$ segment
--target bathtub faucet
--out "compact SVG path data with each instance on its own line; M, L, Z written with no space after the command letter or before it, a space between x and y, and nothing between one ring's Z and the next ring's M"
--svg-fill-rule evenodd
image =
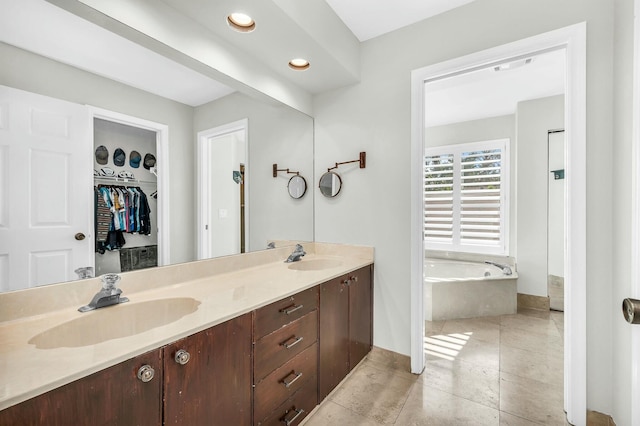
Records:
M501 269L505 275L512 275L512 270L510 266L490 261L486 261L483 263L488 264L489 264L497 267Z

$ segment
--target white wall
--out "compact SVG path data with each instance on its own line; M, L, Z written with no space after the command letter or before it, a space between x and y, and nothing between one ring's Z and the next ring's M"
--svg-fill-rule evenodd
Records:
M363 170L340 170L344 179L343 192L335 199L316 198L316 240L367 244L375 246L374 345L409 355L410 347L410 74L412 70L580 22L587 21L587 169L589 173L587 183L587 283L576 283L587 287L587 317L588 408L612 414L612 358L611 317L620 313L611 309L612 262L612 165L611 142L613 131L613 90L614 2L597 0L535 1L478 0L460 8L371 40L362 44L362 76L359 84L314 96L314 109L316 132L316 166L319 171L336 161L356 157L359 151L367 151L367 168ZM617 403L616 414L629 410L630 402Z
M249 225L249 250L265 249L269 241L278 240L300 240L313 241L313 204L313 120L308 116L281 104L266 104L239 93L235 93L195 109L194 120L194 132L198 132L246 118L248 118L248 129L249 148L247 173L249 184L249 201L248 205ZM280 173L275 179L272 174L272 166L276 162L278 167L300 172L307 181L307 193L300 199L291 198L287 190L287 183L292 174Z
M564 128L564 96L555 96L518 103L516 115L517 139L516 147L517 153L516 208L517 212L516 245L516 256L518 275L518 293L548 297L547 274L547 227L548 149L547 145L548 130Z
M178 263L195 259L195 224L194 191L185 189L195 186L195 174L192 166L194 157L194 147L192 127L193 119L193 108L60 63L0 42L0 55L2 62L0 69L0 84L81 104L85 104L169 125L169 134L170 180L169 184L170 226L170 263Z

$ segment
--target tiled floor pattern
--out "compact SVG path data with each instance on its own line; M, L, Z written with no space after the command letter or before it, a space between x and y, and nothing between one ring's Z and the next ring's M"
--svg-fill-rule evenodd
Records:
M427 353L427 366L422 376L410 375L407 357L375 349L305 422L304 426L447 425L499 425L503 426L554 425L567 425L563 408L563 313L522 310L517 314L497 317L431 322L426 323L425 349Z

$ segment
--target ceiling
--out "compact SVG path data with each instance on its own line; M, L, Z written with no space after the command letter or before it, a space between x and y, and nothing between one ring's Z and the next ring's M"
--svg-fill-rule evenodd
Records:
M389 32L423 20L469 3L475 0L340 0L325 0L353 33L362 42Z
M522 66L496 72L493 66L427 83L425 91L425 126L429 127L513 114L515 113L518 102L556 95L565 93L565 50L558 50L531 57L531 63ZM523 61L516 61L518 65Z
M361 42L467 4L474 0L304 0L233 0L78 0L0 0L0 41L19 47L158 95L192 106L198 106L255 83L268 87L278 79L311 95L357 83L360 75L359 51ZM531 65L506 73L478 72L428 85L434 110L427 113L433 125L476 118L478 111L487 116L501 115L514 107L514 99L529 99L562 92L564 79L561 56L536 59ZM225 49L209 54L210 63L203 60L186 63L170 59L162 52L144 47L128 38L106 29L100 18L92 22L53 4L83 4L86 9L103 7L122 12L122 17L134 19L125 25L131 26L146 19L146 27L169 34L178 27L194 33L182 37L202 52L220 45ZM230 30L224 18L233 10L248 11L257 21L256 31L246 34ZM301 72L288 69L288 59L301 56L308 58L312 64L309 70ZM241 58L234 75L225 72L223 65L230 55ZM238 82L233 79L244 78L243 69L258 70L267 77ZM214 74L206 72L211 63L221 64ZM188 36L197 36L202 45L193 42ZM117 21L117 17L97 9ZM165 46L158 36L158 45Z

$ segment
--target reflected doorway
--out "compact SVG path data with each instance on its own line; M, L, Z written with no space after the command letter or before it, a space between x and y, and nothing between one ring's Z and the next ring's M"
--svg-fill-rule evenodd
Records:
M199 206L198 223L198 259L204 259L242 253L246 252L246 244L248 237L248 207L247 203L248 193L248 183L246 178L248 166L248 153L247 120L235 122L198 133L198 162L199 166L198 189L198 202Z
M548 201L547 209L548 213L548 233L547 242L548 246L547 255L548 293L551 310L564 311L564 284L565 268L564 264L565 226L564 222L565 212L565 134L564 130L549 130L548 135Z

